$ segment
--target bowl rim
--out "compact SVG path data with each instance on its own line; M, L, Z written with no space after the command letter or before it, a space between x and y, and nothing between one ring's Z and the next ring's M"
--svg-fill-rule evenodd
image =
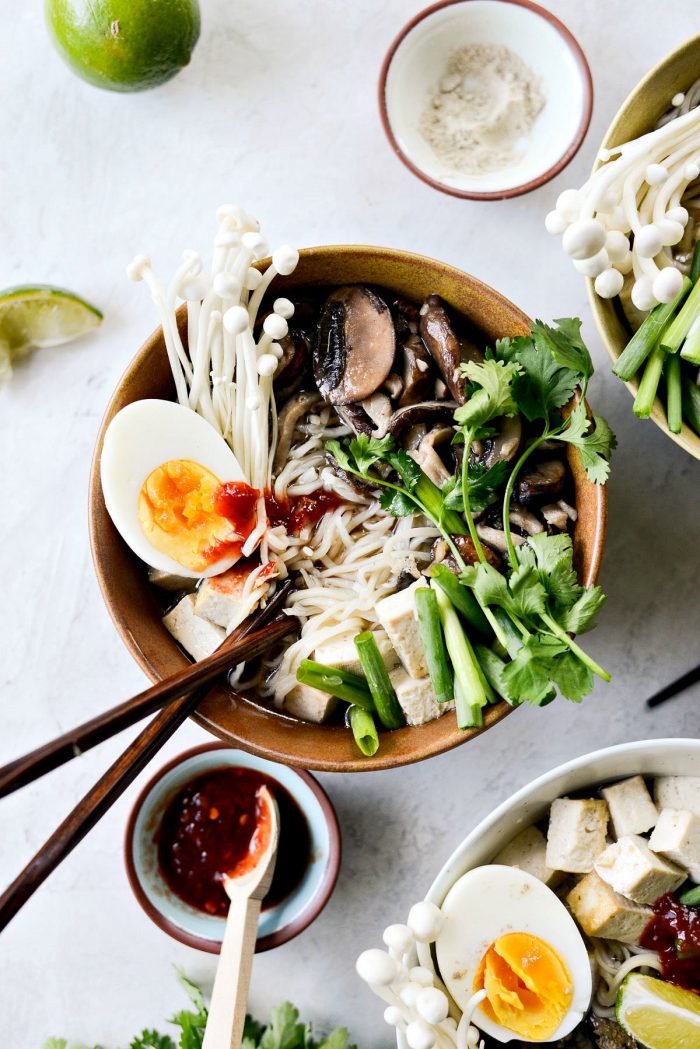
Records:
M234 735L196 710L189 716L202 728L221 739L226 745L243 750L271 761L297 767L302 763L306 768L324 772L348 772L383 771L426 760L453 749L485 732L514 711L504 699L486 709L483 728L466 730L453 730L450 734L427 740L422 747L398 754L383 752L370 759L358 754L349 759L319 756L301 758L292 748L282 750L242 735ZM109 396L96 438L89 475L88 527L93 564L99 587L109 615L121 640L136 662L153 682L162 679L157 664L147 656L129 625L121 605L118 588L113 586L103 558L102 542L98 519L103 502L100 479L100 458L105 428L114 413L114 404L132 374L162 338L162 328L159 324L148 336L130 360ZM338 244L300 248L300 258L328 263L344 258L360 262L381 260L389 264L429 265L435 273L460 282L465 281L470 293L482 292L488 302L495 304L517 324L529 325L529 317L502 293L455 265L401 249L369 245ZM583 585L595 583L599 576L606 541L608 496L607 486L594 485L595 500L591 500L591 533L587 549L589 568ZM282 711L275 711L276 716L298 724ZM268 260L262 260L257 265L264 266ZM187 308L183 303L178 312ZM415 730L402 728L399 732Z
M193 747L176 756L151 776L134 801L125 827L123 850L128 882L138 903L151 920L164 932L185 945L208 953L219 954L222 941L198 936L182 928L167 918L145 893L134 859L134 838L137 819L154 788L169 772L200 754L221 751L236 752L237 748L223 742L214 740ZM310 789L318 804L327 827L329 839L328 858L319 887L309 903L290 921L279 929L256 940L255 954L262 953L290 941L312 924L328 903L336 886L342 858L342 841L339 822L335 809L326 791L311 773L303 769L287 766ZM272 763L269 759L251 755L257 759ZM295 800L302 807L295 794Z
M413 29L425 19L443 8L473 0L439 0L433 4L419 12L404 25L392 42L383 61L379 75L378 96L380 117L383 129L393 152L412 173L432 188L460 199L486 201L510 199L530 192L549 182L571 162L583 144L591 121L594 97L593 79L588 62L581 46L570 30L550 11L529 0L493 0L499 3L507 3L525 8L545 19L556 29L574 57L583 89L583 103L581 119L573 138L560 158L544 172L525 183L508 189L484 191L466 190L447 185L427 173L408 156L399 144L392 127L386 101L386 84L390 68L398 48Z
M595 172L603 163L598 156L601 149L609 148L618 124L628 108L659 74L674 64L686 49L695 45L700 53L700 31L688 37L654 64L630 91L613 116L601 140L591 172ZM652 406L650 418L657 427L676 444L696 459L700 459L700 437L683 420L681 432L677 434L670 432L663 403L657 395ZM603 315L604 307L602 303L610 300L601 300L595 291L593 279L585 278L589 305L597 331L604 344L610 360L615 363L622 352L617 347ZM637 377L623 383L632 396L636 396L639 386Z

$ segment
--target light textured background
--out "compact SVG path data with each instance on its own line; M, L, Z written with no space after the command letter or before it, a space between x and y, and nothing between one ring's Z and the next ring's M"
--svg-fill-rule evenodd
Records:
M376 107L376 76L387 45L421 3L408 0L286 3L282 0L207 0L202 35L190 66L169 85L144 95L120 96L90 88L67 72L47 41L38 0L26 5L0 1L4 14L0 93L4 101L0 158L0 287L33 280L73 286L104 308L105 324L94 338L35 356L0 395L1 507L0 581L0 761L9 759L143 687L144 679L117 638L101 602L87 549L86 494L91 449L108 394L155 319L145 289L127 282L123 268L135 251L146 251L168 273L185 245L208 250L217 203L236 200L260 215L273 243L363 242L404 247L455 263L494 285L535 316L582 315L599 372L590 395L597 410L608 416L620 439L610 493L610 531L602 581L611 599L589 649L615 676L579 708L561 701L543 711L521 710L477 742L425 765L359 777L322 777L341 817L345 858L335 897L317 923L293 943L256 959L251 1004L259 1015L286 996L322 1025L345 1021L364 1048L390 1045L380 1006L354 977L354 957L422 895L439 864L478 819L527 780L572 756L615 741L698 733L697 689L652 715L642 705L648 691L697 661L699 466L649 423L633 421L629 394L613 377L587 311L584 286L541 225L559 190L583 181L605 127L625 95L648 68L699 26L693 0L644 1L572 0L548 4L576 33L590 61L597 95L588 141L566 173L536 193L507 202L473 204L441 196L414 178L391 154L381 130ZM10 1049L38 1049L49 1033L122 1048L142 1026L158 1024L181 1003L171 966L178 962L195 978L210 981L215 960L170 941L143 915L127 887L122 858L123 828L138 782L8 927L0 940L3 1045ZM8 882L127 741L125 734L0 804L0 883ZM186 725L153 764L153 769L206 735Z

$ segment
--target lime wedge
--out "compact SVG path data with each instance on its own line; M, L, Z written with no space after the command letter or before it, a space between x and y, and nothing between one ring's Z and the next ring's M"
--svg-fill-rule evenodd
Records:
M54 346L70 341L100 325L103 314L95 307L70 291L45 285L36 285L11 288L0 292L0 382L10 374L12 361L30 349Z
M700 1044L700 996L659 979L632 972L624 981L618 995L616 1009L617 1021L632 1036L648 1049L696 1049Z

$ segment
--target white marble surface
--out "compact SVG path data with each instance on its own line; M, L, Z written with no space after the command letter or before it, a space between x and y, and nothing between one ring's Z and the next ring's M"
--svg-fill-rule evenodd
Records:
M46 280L79 289L103 308L106 322L96 337L36 356L0 395L0 459L2 474L0 760L6 760L135 691L144 683L108 620L93 576L86 529L86 489L92 445L110 389L155 319L143 288L127 283L123 265L140 249L169 270L185 245L207 249L217 203L234 199L262 215L272 239L306 245L349 241L399 246L445 259L479 275L538 317L581 314L599 370L591 396L621 438L610 494L610 528L603 580L611 600L589 648L615 675L579 708L561 701L543 711L521 710L480 740L426 765L360 777L322 777L341 816L345 857L335 897L317 923L297 940L256 960L251 999L258 1015L288 996L321 1025L346 1021L362 1047L391 1045L378 1004L356 980L353 967L358 950L375 943L388 920L401 920L453 846L484 813L528 779L571 756L615 741L698 732L697 688L656 714L644 710L644 694L697 660L699 466L649 424L633 421L628 393L611 375L587 309L584 287L541 224L558 191L584 177L598 141L618 104L644 72L699 25L693 0L658 0L548 2L579 37L592 68L597 93L592 127L581 154L555 183L511 202L475 204L441 196L418 181L390 154L375 107L380 59L396 31L420 6L419 0L308 0L304 5L275 0L208 0L195 60L174 82L152 93L122 97L93 89L68 74L46 40L39 3L15 5L3 0L2 145L0 152L0 285ZM138 782L20 913L0 938L3 1044L10 1049L38 1049L49 1033L122 1048L140 1027L161 1023L181 1001L171 967L181 963L194 978L210 981L215 961L170 941L142 914L127 885L122 860L123 828ZM0 882L8 882L126 742L126 733L0 805ZM154 768L206 735L186 725L154 762Z

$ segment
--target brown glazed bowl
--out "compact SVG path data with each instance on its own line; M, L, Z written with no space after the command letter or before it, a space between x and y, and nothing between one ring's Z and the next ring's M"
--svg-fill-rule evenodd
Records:
M674 95L687 90L700 74L700 34L696 34L672 51L641 80L619 109L605 135L600 148L611 148L649 132L668 108ZM595 323L611 358L615 362L631 338L632 332L617 299L602 299L596 294L593 280L587 280L588 296ZM700 436L684 421L680 433L674 434L668 428L665 405L657 395L652 408L651 419L664 433L696 459L700 459ZM636 377L626 384L631 394L636 397L639 381ZM594 170L602 163L597 160Z
M459 730L449 714L419 727L408 727L383 734L380 751L371 759L359 754L350 732L343 726L304 723L270 708L253 694L239 695L223 684L214 687L193 716L196 722L227 743L272 760L314 770L348 772L370 771L401 766L439 754L471 739L500 721L512 708L503 701L487 709L481 730ZM151 334L128 367L108 405L97 440L90 478L90 538L96 572L107 608L124 643L151 681L162 679L188 666L189 660L162 624L155 594L148 582L144 566L121 539L108 516L101 489L99 463L105 429L116 413L129 403L145 398L171 398L175 395L160 327ZM293 293L296 288L361 283L381 286L400 296L419 301L436 291L450 310L481 331L488 344L500 337L525 333L530 329L526 315L491 287L447 264L395 249L344 245L302 249L297 269L290 277L276 277L273 287L274 295ZM576 567L584 585L594 584L599 574L605 539L607 511L607 490L588 481L575 448L569 454L579 515L573 537ZM186 306L177 313L182 333L186 336Z

